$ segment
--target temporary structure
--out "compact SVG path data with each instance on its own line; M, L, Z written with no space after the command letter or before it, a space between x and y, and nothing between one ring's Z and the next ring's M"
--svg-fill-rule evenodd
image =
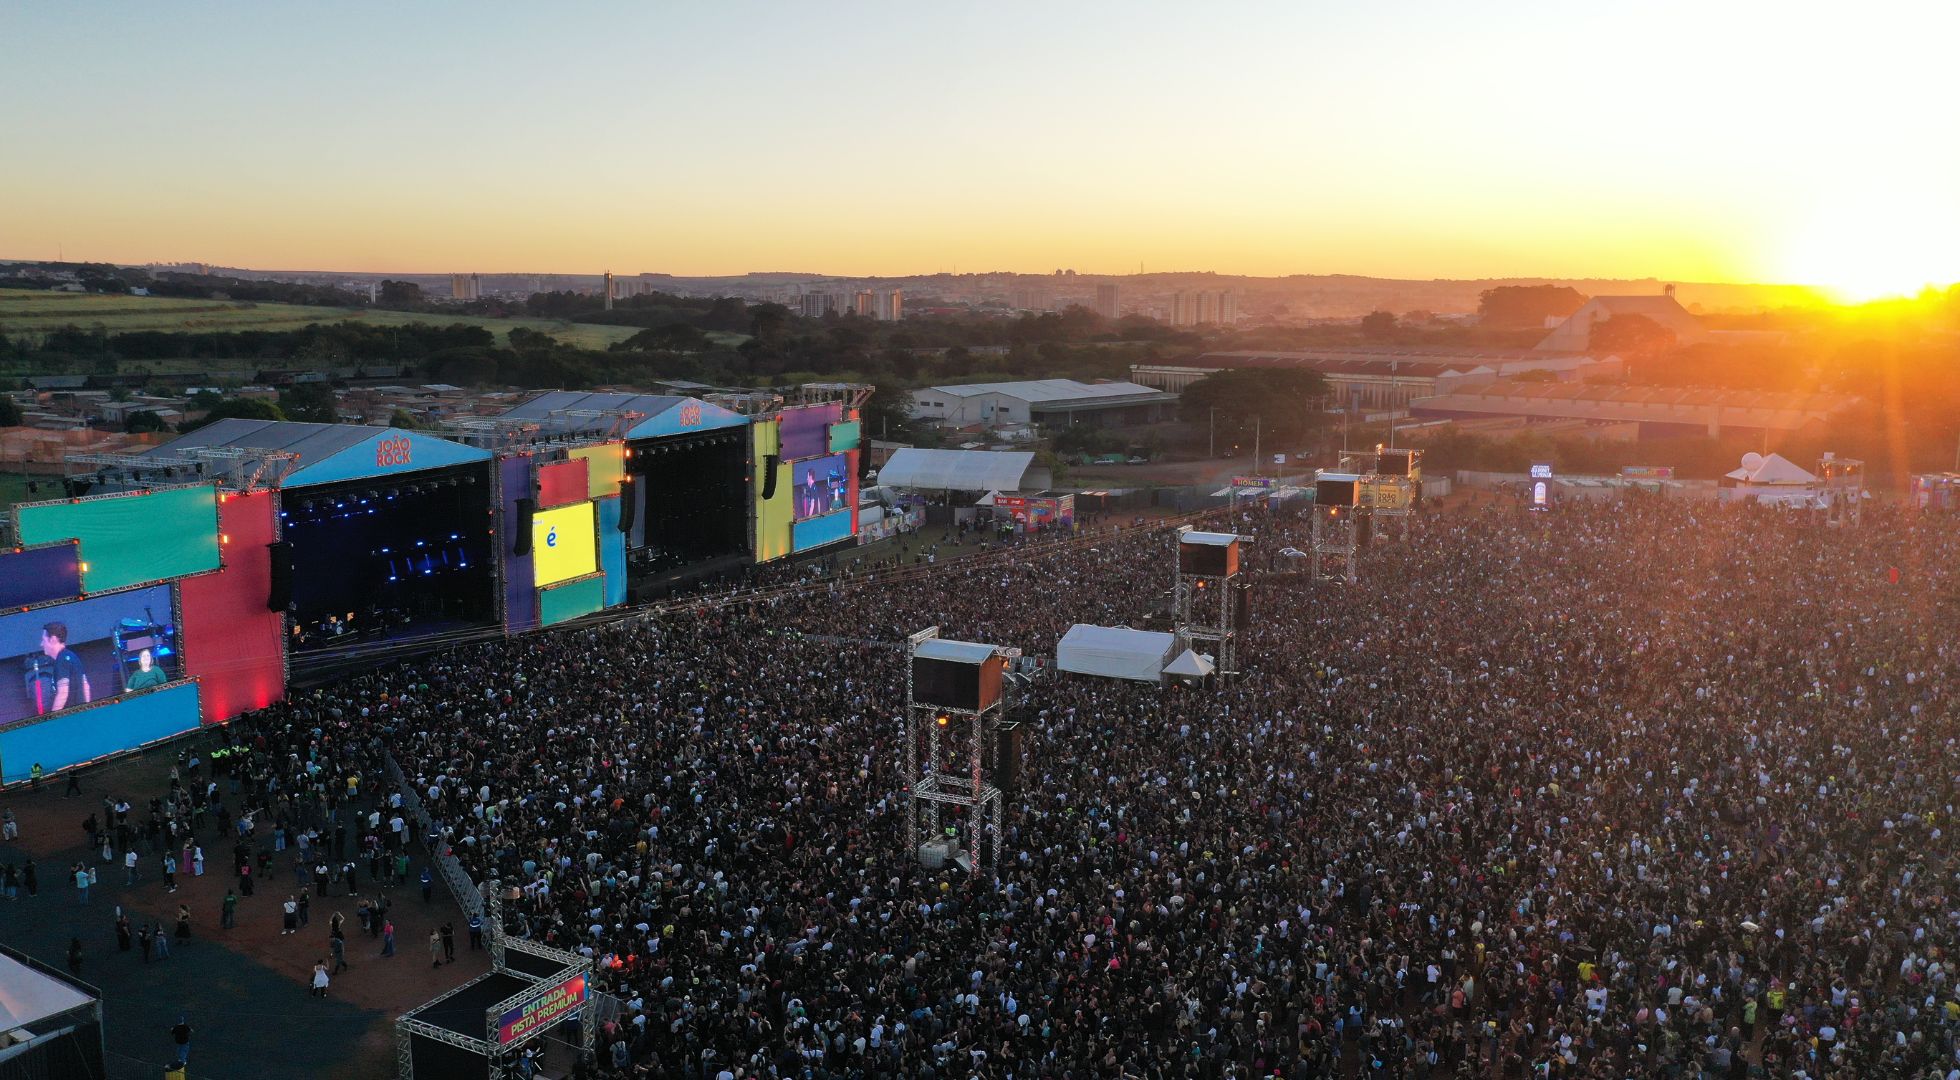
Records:
M1163 671L1165 675L1180 678L1198 679L1211 675L1215 669L1215 663L1210 656L1187 649L1168 664Z
M1752 452L1743 456L1740 467L1727 473L1722 492L1725 501L1754 501L1767 504L1809 505L1820 497L1819 480L1815 475L1777 454L1765 455Z
M1133 630L1129 628L1075 624L1064 636L1058 646L1057 665L1060 671L1145 682L1159 682L1176 647L1176 636L1169 633Z

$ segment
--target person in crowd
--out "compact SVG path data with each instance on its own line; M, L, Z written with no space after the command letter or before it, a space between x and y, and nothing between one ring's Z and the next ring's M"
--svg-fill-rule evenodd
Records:
M1239 676L1200 688L1045 675L1011 691L1030 744L997 841L946 815L961 845L980 840L981 869L924 869L906 827L904 637L922 627L1048 657L1071 624L1136 625L1168 609L1173 538L1161 528L1019 542L999 553L860 570L767 568L740 589L698 595L644 619L457 649L308 691L234 724L244 805L277 804L301 829L349 820L378 867L398 795L478 891L500 894L503 933L590 956L595 987L617 998L624 1074L1080 1077L1677 1075L1946 1076L1960 1050L1960 922L1952 913L1959 650L1939 630L1960 590L1960 522L1873 508L1858 531L1825 527L1805 514L1645 499L1563 505L1551 515L1493 503L1418 515L1406 537L1361 553L1361 588L1332 589L1279 559L1253 562L1253 615L1237 638ZM1265 514L1204 522L1254 536L1252 551L1310 547L1307 519ZM378 911L369 922L393 953L393 928Z

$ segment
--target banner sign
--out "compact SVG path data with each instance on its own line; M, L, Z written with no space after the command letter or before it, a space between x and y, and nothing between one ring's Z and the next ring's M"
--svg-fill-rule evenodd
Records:
M522 1006L506 1013L499 1019L499 1045L509 1044L551 1024L585 1005L587 993L586 977L582 974L569 979Z
M1234 476L1232 480L1232 486L1243 488L1268 488L1274 485L1275 478L1259 476Z
M1629 465L1622 467L1621 474L1623 478L1641 480L1671 480L1674 476L1674 467L1668 466L1651 466Z

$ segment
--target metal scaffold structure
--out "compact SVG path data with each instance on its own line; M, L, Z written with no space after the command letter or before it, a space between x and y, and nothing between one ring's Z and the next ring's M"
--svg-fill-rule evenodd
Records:
M487 907L484 926L493 969L402 1015L396 1022L397 1070L401 1080L423 1078L506 1080L517 1075L523 1053L569 1019L579 1017L576 1052L582 1069L595 1062L596 1024L591 1021L593 959L507 935L503 929L503 885L492 879L484 890Z
M969 871L998 866L1003 835L1003 794L989 775L1007 713L1004 693L1006 664L1020 655L1020 650L940 638L936 625L907 638L906 741L903 765L906 789L908 850L928 869L939 869L949 860ZM965 808L965 831L945 825L946 807Z
M1241 585L1241 537L1232 533L1204 532L1185 526L1178 528L1173 599L1174 630L1181 646L1195 648L1202 644L1211 646L1216 675L1221 683L1238 674L1237 648L1240 608L1245 602Z
M1862 505L1865 495L1865 462L1859 459L1840 457L1830 451L1822 455L1815 472L1819 480L1827 522L1855 527L1862 523Z
M1342 584L1354 584L1357 580L1356 552L1363 539L1362 534L1365 527L1365 511L1361 504L1361 476L1354 473L1331 470L1317 470L1311 533L1311 553L1314 577L1318 580Z

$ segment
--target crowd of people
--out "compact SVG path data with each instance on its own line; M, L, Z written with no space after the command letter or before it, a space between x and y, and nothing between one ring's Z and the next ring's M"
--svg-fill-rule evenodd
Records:
M241 724L300 803L367 786L385 747L438 823L429 841L504 896L504 932L587 954L624 1010L597 1033L606 1074L668 1077L1052 1077L1581 1076L1960 1077L1959 865L1947 836L1960 755L1950 694L1960 529L1947 519L1872 511L1861 528L1828 528L1804 515L1637 498L1537 514L1490 504L1419 515L1406 539L1373 545L1354 587L1322 584L1272 552L1307 545L1305 519L1261 516L1216 523L1252 535L1253 612L1234 679L1198 688L1049 676L1017 691L1012 707L1031 733L1022 785L1010 793L998 867L926 871L905 839L903 637L923 627L1047 656L1071 623L1136 624L1169 600L1172 534L1140 530L924 567L892 567L769 598L467 648L307 693Z

